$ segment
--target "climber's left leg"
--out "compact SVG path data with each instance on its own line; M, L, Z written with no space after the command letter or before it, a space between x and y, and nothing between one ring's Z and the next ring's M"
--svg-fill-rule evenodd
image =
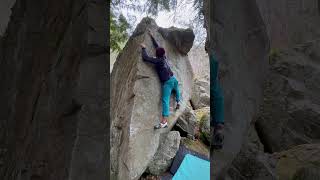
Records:
M180 100L181 96L180 93L179 84L176 78L174 76L174 85L173 89L175 90L176 94L176 100L177 104L176 109L179 109L180 107Z
M169 80L165 81L162 87L162 117L163 122L166 121L167 117L169 117L170 113L170 98L172 90L174 86L174 82L173 79L170 78Z
M162 115L160 120L160 124L159 124L153 127L156 129L163 128L168 126L167 119L169 117L170 113L170 98L173 87L173 83L172 79L168 79L170 80L165 81L162 86Z
M213 126L217 126L219 124L224 124L224 101L223 94L221 88L218 83L218 81L215 81L216 85L214 85L213 90L213 104L209 105L212 107L213 107Z
M210 58L210 98L211 96L210 105L211 109L210 114L211 114L210 118L211 122L211 129L213 129L212 140L212 147L215 149L221 149L223 145L224 133L223 134L224 124L224 100L222 90L219 84L218 77L218 63L215 59L213 55L211 55Z

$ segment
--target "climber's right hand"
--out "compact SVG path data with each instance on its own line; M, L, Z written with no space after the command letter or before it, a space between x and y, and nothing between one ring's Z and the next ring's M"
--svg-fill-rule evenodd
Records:
M153 34L149 28L148 32L150 36L153 36Z

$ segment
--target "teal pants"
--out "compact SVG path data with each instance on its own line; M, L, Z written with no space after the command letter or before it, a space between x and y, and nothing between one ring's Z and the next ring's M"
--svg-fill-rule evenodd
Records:
M212 110L210 111L211 123L210 121L212 127L220 123L224 124L224 100L222 90L219 84L218 77L218 63L212 54L210 56L210 98L210 106Z
M162 86L162 116L167 117L170 115L170 97L173 89L175 91L176 95L176 101L179 102L180 100L180 92L178 82L177 80L173 75L169 80L165 81Z

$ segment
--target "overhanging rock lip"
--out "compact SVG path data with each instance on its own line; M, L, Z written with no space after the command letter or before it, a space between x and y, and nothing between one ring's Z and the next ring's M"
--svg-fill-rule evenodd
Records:
M160 27L156 24L155 20L149 17L144 17L138 25L130 38L132 38L143 35L147 32L148 28L152 31L156 31L160 33L164 39L168 40L182 55L187 55L187 54L191 49L192 48L195 37L195 35L192 29L190 28L180 28L172 26L168 28Z

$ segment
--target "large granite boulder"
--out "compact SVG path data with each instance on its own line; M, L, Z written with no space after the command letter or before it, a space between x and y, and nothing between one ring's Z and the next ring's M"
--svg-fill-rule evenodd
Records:
M112 121L111 126L111 179L121 179L134 180L138 179L145 170L157 151L160 140L160 134L168 132L174 125L177 119L183 112L191 96L191 92L193 75L191 66L187 56L179 52L176 48L174 44L162 37L158 30L159 28L153 19L149 18L144 18L139 24L115 62L111 76L111 117ZM154 55L155 51L153 47L151 39L146 30L149 29L155 34L155 38L166 51L166 55L171 68L179 82L182 98L181 108L175 112L174 108L175 102L172 95L170 109L172 113L169 118L169 128L154 131L153 126L158 123L161 115L161 85L157 74L153 65L142 61L140 43L146 43L148 54Z
M210 74L210 70L208 54L206 53L204 48L202 47L204 46L193 46L188 54L191 64L193 68L193 73L194 71L195 78L200 78L200 79L204 78L205 79L209 82Z
M154 175L160 175L165 172L169 169L176 154L179 148L180 144L180 139L181 139L179 131L171 131L167 134L167 137L163 139L159 146L159 147L154 157L150 163L148 167L148 172Z

